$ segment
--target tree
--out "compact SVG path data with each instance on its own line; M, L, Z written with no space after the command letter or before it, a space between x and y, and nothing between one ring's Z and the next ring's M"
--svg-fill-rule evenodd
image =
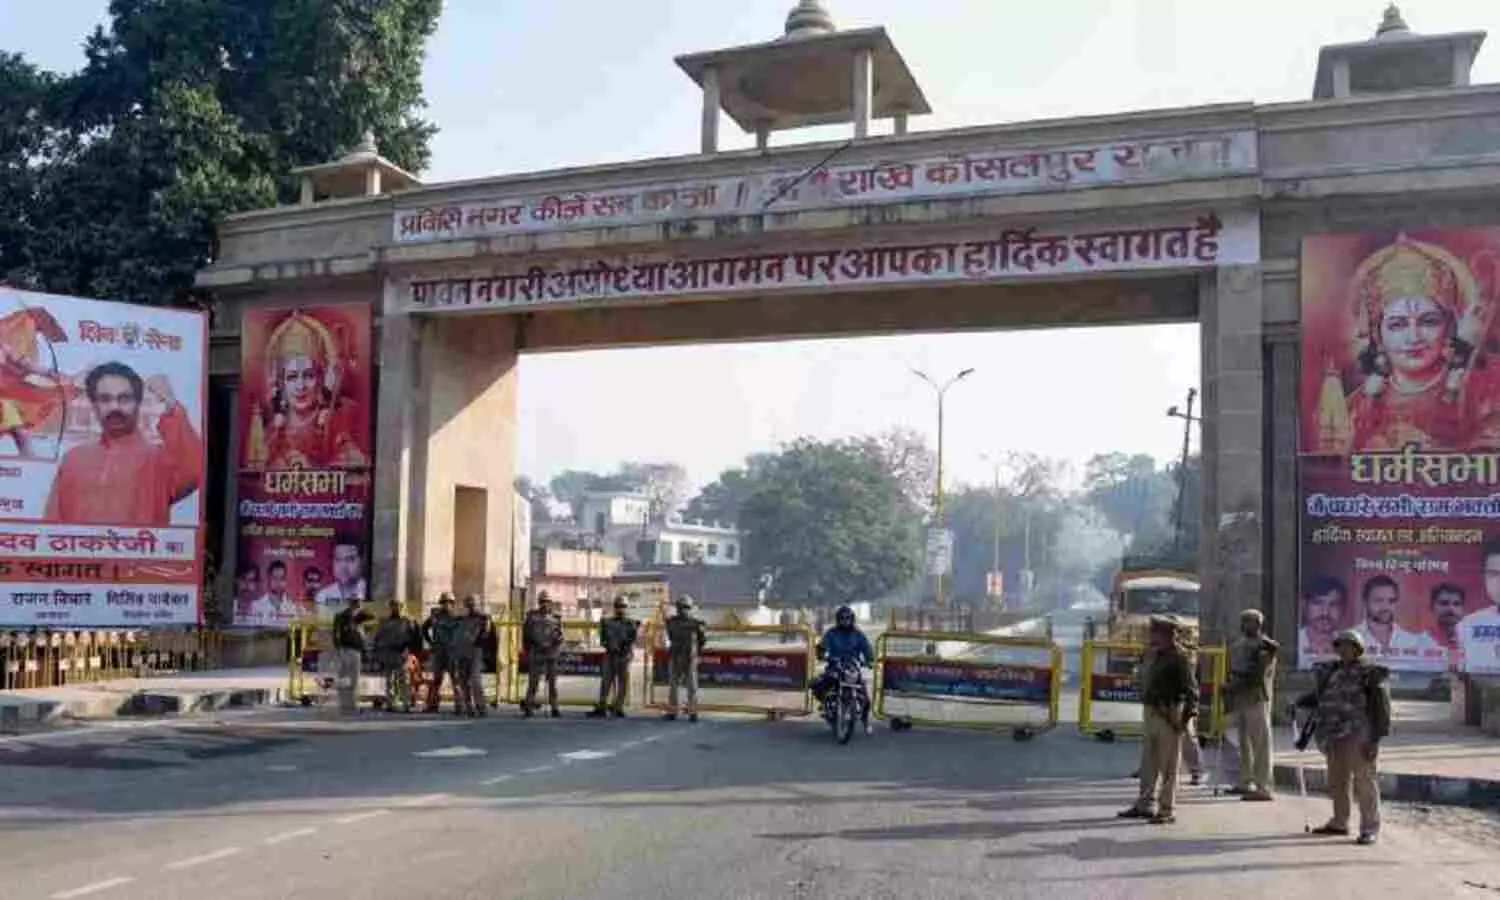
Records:
M902 486L903 491L909 500L922 511L931 513L936 485L937 460L936 455L919 432L909 428L894 428L879 435L874 439L884 458L888 469Z
M660 523L666 520L667 516L679 508L686 496L688 485L686 470L682 465L672 462L626 462L621 465L616 478L629 485L629 489L642 494L648 498L651 505L650 518L652 522Z
M25 212L32 206L37 188L37 171L33 161L47 154L53 113L48 107L54 100L56 77L40 70L17 55L0 52L0 281L22 281L27 244Z
M550 505L550 493L546 487L535 483L526 475L517 475L514 481L514 486L517 494L527 501L531 510L532 521L537 524L549 524L552 520Z
M739 525L746 534L747 564L772 576L772 593L784 602L822 606L878 598L901 586L918 572L921 555L920 512L906 495L877 440L865 439L820 442L804 438L792 443L750 476L750 488L741 506Z
M741 505L754 484L754 477L776 454L757 453L747 457L744 467L725 469L715 481L705 484L684 508L684 516L689 519L712 522L729 523L738 523Z
M15 131L10 113L0 113L0 167L8 140L32 139L39 129L49 137L26 156L25 177L6 181L25 196L20 203L0 206L0 220L10 221L11 236L0 233L0 260L15 281L46 289L152 303L184 302L191 299L193 273L214 258L213 220L222 214L271 204L294 194L288 171L296 165L328 161L351 149L370 130L384 155L413 172L425 167L433 127L420 119L422 52L441 12L438 0L112 0L108 22L85 41L85 68L65 79L31 71L13 57L0 64L0 110L41 110L46 119Z
M1170 538L1171 516L1176 494L1176 481L1171 470L1157 467L1156 461L1147 454L1128 454L1116 452L1096 455L1086 465L1083 497L1101 512L1111 528L1129 537L1131 547L1137 550L1158 545Z

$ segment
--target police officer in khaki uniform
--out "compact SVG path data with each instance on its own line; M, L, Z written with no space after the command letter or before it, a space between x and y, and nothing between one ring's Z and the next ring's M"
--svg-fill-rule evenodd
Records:
M548 592L541 591L537 600L537 607L526 615L523 627L523 639L528 661L528 681L526 695L522 705L522 714L529 719L537 709L536 698L539 682L545 678L552 718L560 717L557 683L557 659L564 641L564 633L561 619L556 615Z
M1175 823L1175 805L1182 740L1197 712L1198 690L1195 667L1178 640L1178 623L1173 617L1153 616L1150 621L1150 649L1154 654L1145 674L1142 695L1144 731L1141 753L1139 794L1136 802L1118 815L1122 818L1147 819L1153 824Z
M1230 646L1229 679L1226 692L1233 721L1239 737L1239 776L1236 784L1227 792L1240 795L1244 801L1273 801L1271 719L1274 673L1279 644L1263 634L1264 616L1259 609L1246 609L1240 615L1241 637Z
M1360 819L1357 844L1371 845L1377 842L1381 824L1381 804L1377 765L1380 742L1391 733L1391 703L1388 668L1364 661L1365 645L1363 636L1355 629L1340 631L1332 643L1340 659L1315 666L1315 689L1297 700L1296 707L1312 711L1314 738L1327 760L1328 790L1333 806L1333 818L1311 832L1318 835L1346 835L1350 834L1351 792L1358 807Z
M703 623L692 614L694 603L692 596L684 595L677 600L677 613L666 621L666 630L669 647L669 686L668 709L663 718L669 721L676 719L681 708L679 704L679 686L686 686L688 719L692 722L698 722L698 670L700 655L706 642L706 634Z
M603 718L611 713L617 718L623 718L628 691L628 672L640 624L627 616L629 601L622 595L614 600L614 615L600 622L599 639L604 652L599 700L597 706L588 715L592 718Z

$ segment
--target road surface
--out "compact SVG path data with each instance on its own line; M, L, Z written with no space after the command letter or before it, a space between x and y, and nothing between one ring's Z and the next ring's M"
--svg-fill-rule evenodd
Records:
M715 719L694 725L636 718L614 721L495 718L474 722L401 716L340 721L318 711L297 710L224 717L214 722L112 727L0 742L0 895L9 900L262 900L266 898L486 898L1028 898L1275 898L1281 900L1496 898L1500 893L1464 883L1500 885L1500 846L1492 820L1467 829L1394 812L1379 848L1304 836L1303 815L1323 815L1323 801L1247 805L1188 788L1178 826L1156 827L1117 821L1113 815L1131 796L1132 744L1102 745L1061 730L1026 743L970 732L880 730L840 748L816 722Z

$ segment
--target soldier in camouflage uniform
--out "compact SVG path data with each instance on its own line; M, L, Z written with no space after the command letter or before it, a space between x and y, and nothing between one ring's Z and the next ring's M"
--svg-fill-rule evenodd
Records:
M706 642L706 634L703 623L693 615L694 601L690 596L684 595L677 600L677 614L667 620L666 626L669 648L669 686L668 709L663 718L670 721L676 719L679 711L679 686L686 685L687 709L689 721L698 722L698 668L700 654Z
M614 600L614 616L600 622L599 638L604 654L600 691L598 705L588 715L592 718L602 718L611 713L617 718L623 718L628 691L628 673L640 623L627 617L628 601L623 595Z
M1318 746L1327 758L1328 788L1333 804L1333 818L1313 832L1322 835L1349 835L1351 790L1360 812L1359 845L1376 844L1380 827L1380 792L1376 765L1380 741L1390 734L1391 705L1388 668L1363 661L1364 639L1358 631L1351 629L1339 632L1332 644L1340 659L1315 666L1315 689L1297 700L1296 707L1311 710L1316 720L1314 733Z
M1142 693L1144 733L1141 755L1139 796L1135 804L1118 814L1122 818L1147 819L1153 824L1175 823L1175 801L1183 738L1197 714L1198 688L1194 663L1178 642L1178 624L1171 616L1153 616L1150 625L1150 645L1154 652L1144 670Z
M530 718L537 708L536 698L539 681L545 678L552 718L560 717L557 683L557 659L564 640L564 634L561 619L554 613L551 598L545 590L537 598L537 608L527 614L523 627L523 639L528 661L528 682L526 696L522 706L523 715Z

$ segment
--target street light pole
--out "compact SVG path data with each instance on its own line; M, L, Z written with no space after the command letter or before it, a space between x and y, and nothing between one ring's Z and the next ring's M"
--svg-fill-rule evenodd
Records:
M1193 410L1197 392L1196 388L1189 388L1186 398L1185 411L1174 405L1167 410L1167 416L1184 419L1183 435L1178 475L1178 489L1174 512L1174 536L1173 543L1174 555L1181 551L1187 470L1186 465L1190 449L1191 430L1194 423L1201 422L1201 416L1195 416Z
M949 388L974 372L974 368L965 368L948 380L939 384L922 370L912 369L913 373L934 389L937 401L937 444L936 477L934 504L934 526L940 533L943 526L943 477L944 455L944 417L945 397ZM944 606L944 583L942 567L938 567L935 577L935 605L940 608Z
M1001 491L1000 472L1001 465L999 460L984 453L981 458L991 463L993 470L993 489L995 501L993 540L992 572L999 575L1001 563L1001 548L1003 499ZM992 598L1003 605L1003 596L1004 592L1002 583L1000 594Z

